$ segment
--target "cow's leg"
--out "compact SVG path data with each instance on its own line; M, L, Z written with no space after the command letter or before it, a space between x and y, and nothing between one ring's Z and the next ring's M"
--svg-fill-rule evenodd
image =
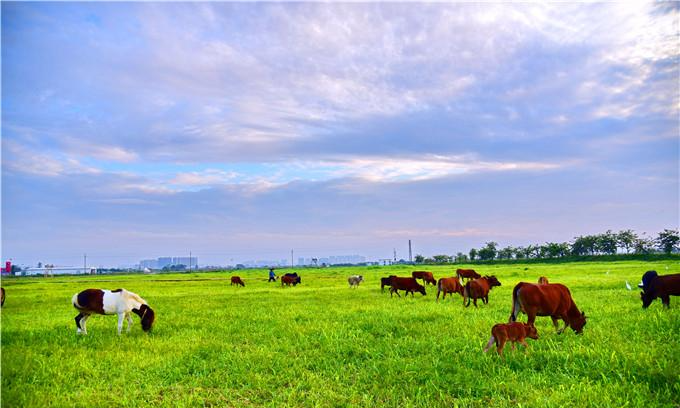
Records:
M118 335L120 335L122 330L123 322L125 317L125 313L118 313L118 322L117 331Z
M132 324L133 324L133 320L130 313L129 312L125 315L127 322L127 332L130 333Z
M567 327L569 326L568 321L568 319L566 315L561 315L560 317L564 322L564 327L563 327L557 331L558 334L562 334Z
M477 307L477 302L476 304L477 298L475 297L473 301L474 302L474 306Z
M527 318L527 323L531 325L534 325L535 320L536 316L536 311L532 309L526 309L525 312L527 314L528 320Z
M516 349L516 345L514 341L511 341L511 346L513 351L517 350Z
M668 295L663 295L665 296L661 296L662 304L667 308L671 307L670 306L670 296Z
M526 339L522 339L521 342L521 343L524 347L524 348L525 353L528 347L528 342L527 344Z
M497 341L497 351L498 353L502 358L503 354L503 349L507 340L505 337L503 337L498 340Z
M557 330L559 329L559 318L554 316L551 316L552 321L556 331Z

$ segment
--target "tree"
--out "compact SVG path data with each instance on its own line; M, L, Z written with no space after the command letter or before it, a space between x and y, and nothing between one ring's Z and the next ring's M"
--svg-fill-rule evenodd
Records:
M474 261L476 258L477 254L477 250L474 248L472 248L469 252L469 257L471 261Z
M496 249L498 244L495 242L487 242L484 247L479 250L478 253L480 259L483 260L491 260L495 258L497 253L497 249Z
M633 245L634 253L637 254L648 254L654 252L654 241L648 238L640 237L635 240Z
M617 245L621 248L623 248L628 254L634 246L636 238L637 240L637 235L633 230L627 229L629 230L622 230L617 233L616 236Z
M514 248L512 246L508 246L504 248L503 248L498 251L498 259L512 259L515 252Z
M680 237L678 234L678 230L674 230L664 229L664 231L659 233L657 238L655 240L657 247L665 253L670 254L674 249L678 249L678 242L680 242Z
M435 264L443 264L450 263L451 261L451 257L447 255L434 255L432 258Z
M423 255L417 254L414 258L415 263L420 264L422 264L423 263L425 258L424 257Z
M462 253L463 252L458 252L455 257L455 262L458 263L464 263L468 261L468 256Z
M610 229L603 234L596 235L596 248L598 252L605 254L614 255L617 251L617 236Z
M597 236L587 235L585 236L580 236L575 238L572 244L572 249L571 251L573 255L581 256L584 255L592 255L596 252L596 248Z
M526 257L526 250L524 247L520 246L515 248L514 249L514 255L515 259L522 259Z

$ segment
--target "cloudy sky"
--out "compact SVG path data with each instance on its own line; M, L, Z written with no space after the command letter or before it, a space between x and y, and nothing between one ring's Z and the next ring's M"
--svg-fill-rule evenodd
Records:
M2 256L21 263L81 264L84 252L95 265L119 265L159 256L198 255L200 263L224 264L251 259L285 259L295 248L295 257L358 254L372 258L407 257L407 241L412 238L415 254L454 254L493 239L503 246L569 240L578 235L630 228L651 233L678 226L679 79L678 4L471 4L137 3L2 3Z

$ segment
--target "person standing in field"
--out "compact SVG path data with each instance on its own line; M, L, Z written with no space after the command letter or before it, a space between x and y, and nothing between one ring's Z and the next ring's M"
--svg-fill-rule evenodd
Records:
M268 282L276 281L276 277L277 278L274 272L274 268L270 268L269 271L269 277Z

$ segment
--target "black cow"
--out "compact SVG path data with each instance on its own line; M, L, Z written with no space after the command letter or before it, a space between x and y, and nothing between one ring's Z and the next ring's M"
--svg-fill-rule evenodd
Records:
M661 298L662 302L665 307L670 307L670 296L680 296L680 274L675 274L659 276L655 271L647 271L642 278L642 283L638 286L642 288L641 297L643 309L649 307L655 298Z

